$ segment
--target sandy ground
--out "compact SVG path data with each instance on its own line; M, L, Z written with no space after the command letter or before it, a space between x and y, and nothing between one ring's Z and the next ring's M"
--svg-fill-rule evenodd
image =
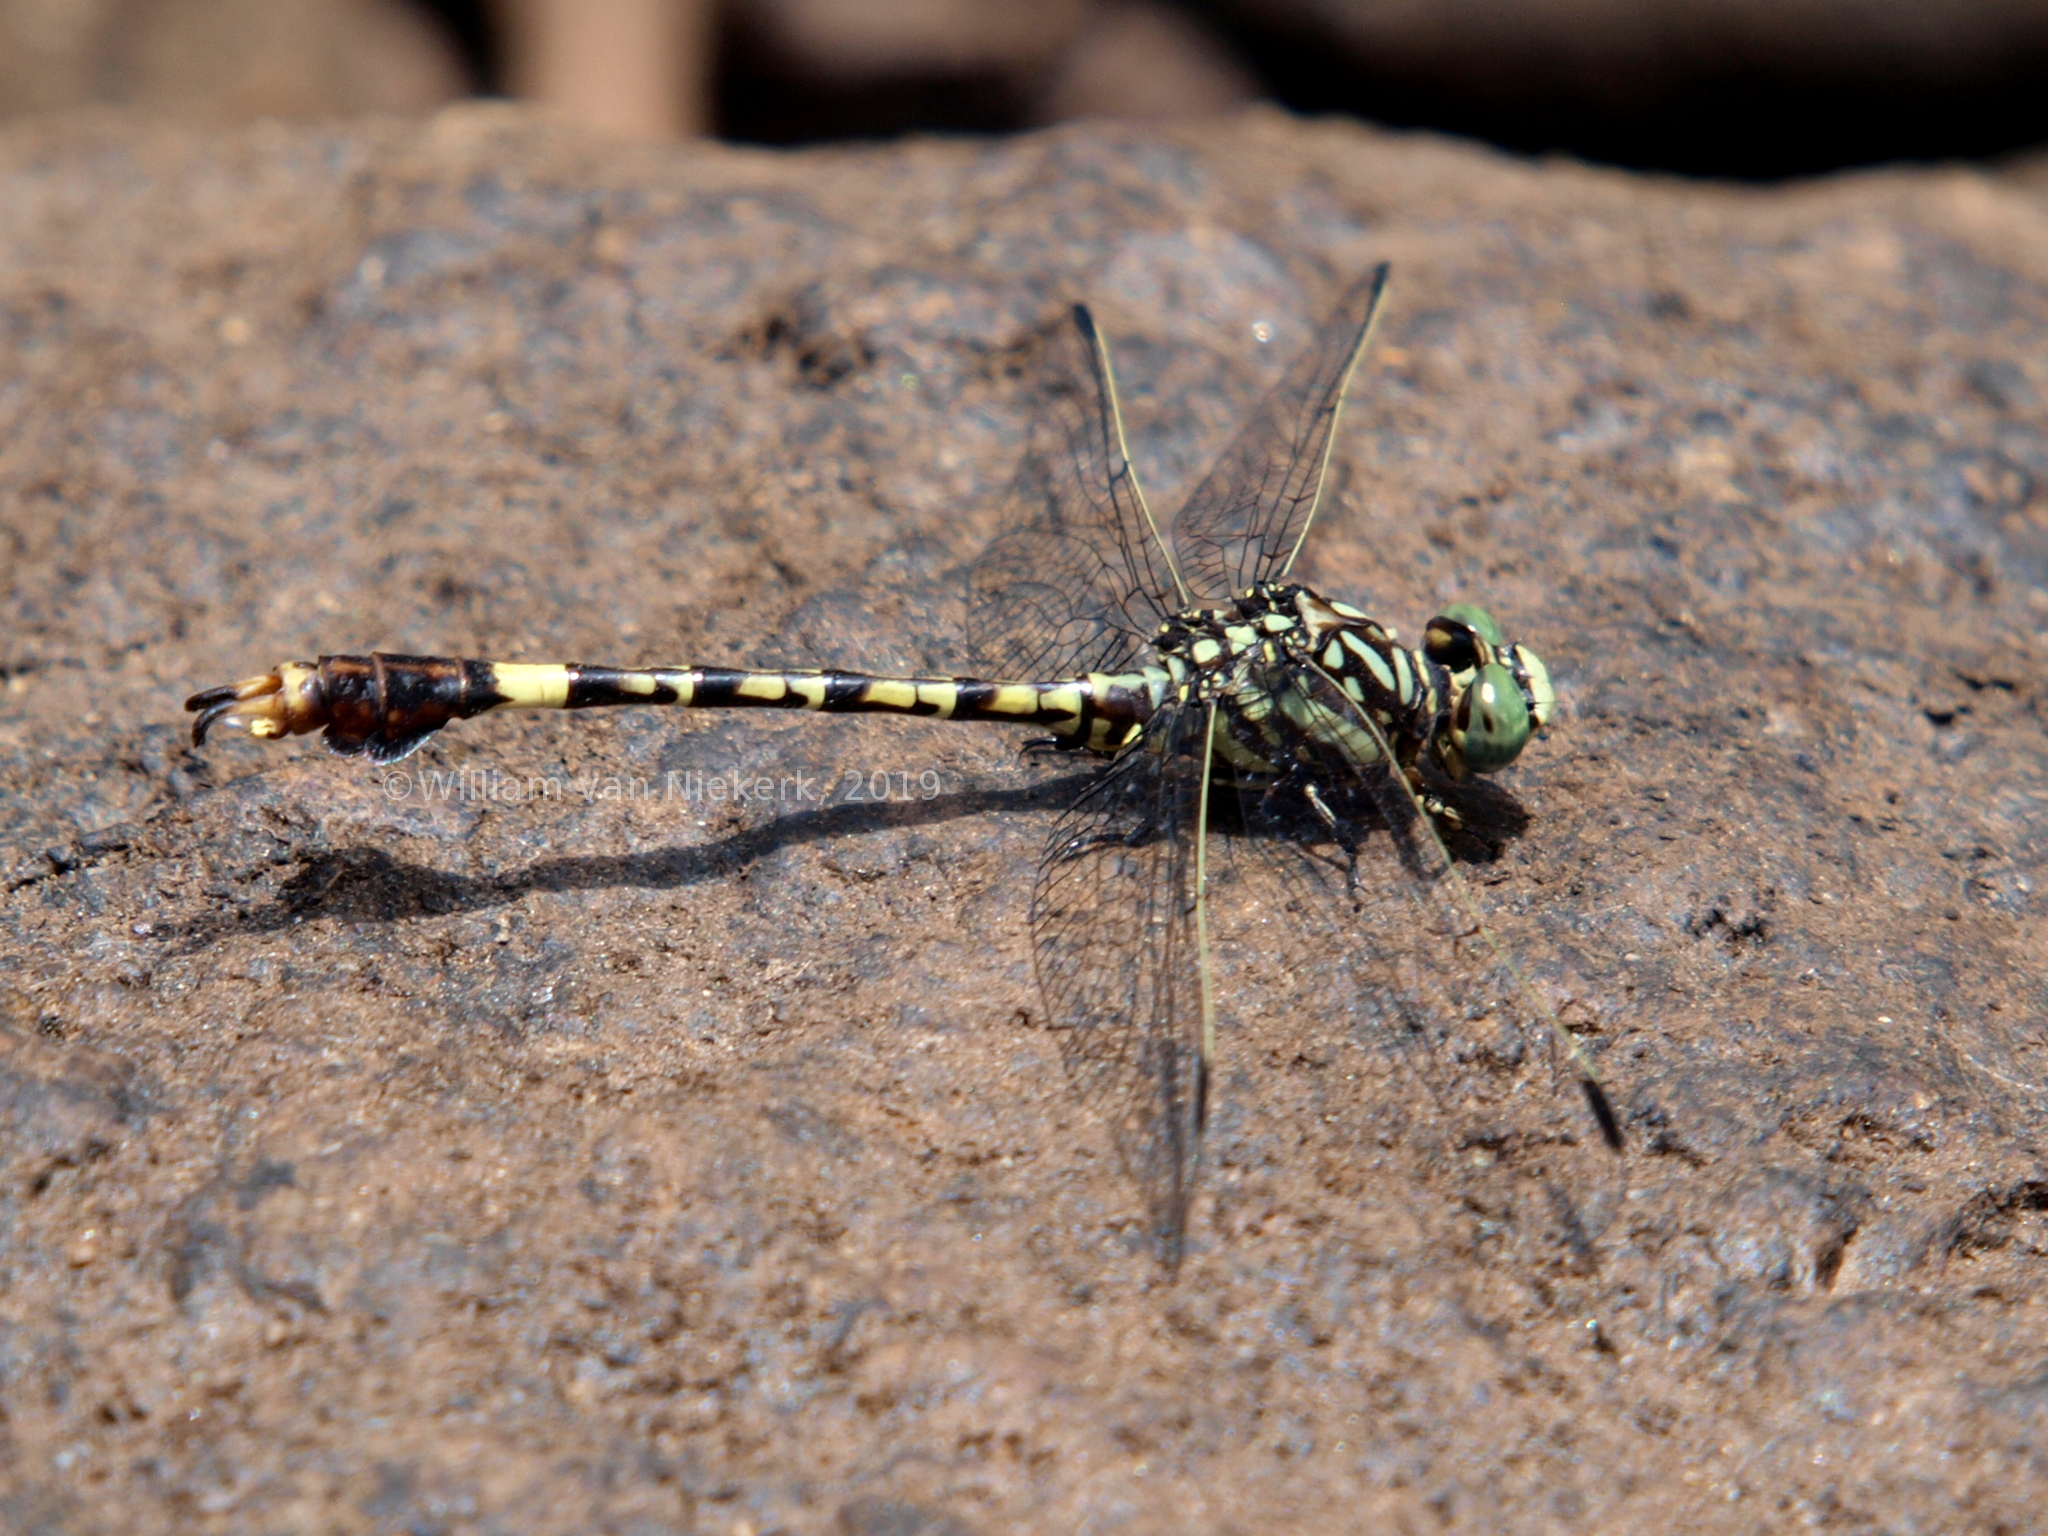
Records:
M1204 131L1071 130L1015 141L802 154L609 149L508 112L464 107L430 123L172 137L115 120L16 127L0 138L0 1000L0 1525L20 1531L651 1532L2008 1531L2032 1528L2044 1493L2047 971L2041 911L2048 566L2048 204L2028 179L1930 170L1763 191L1638 180L1262 114ZM1162 1272L1102 1126L1070 1091L1032 982L1025 912L1039 840L1075 769L1020 761L1013 732L920 722L648 713L474 721L387 775L305 745L186 744L183 696L291 657L379 648L533 659L959 667L962 565L997 528L1023 437L1034 338L1083 297L1118 341L1139 462L1170 506L1344 279L1383 258L1396 274L1308 574L1412 633L1445 595L1481 597L1552 660L1566 709L1512 773L1499 855L1467 866L1503 938L1596 1048L1630 1138L1626 1155L1464 1132L1492 1087L1544 1085L1543 1054L1444 1027L1439 1049L1390 1049L1343 942L1428 966L1416 933L1263 921L1229 952L1218 1108L1184 1268Z

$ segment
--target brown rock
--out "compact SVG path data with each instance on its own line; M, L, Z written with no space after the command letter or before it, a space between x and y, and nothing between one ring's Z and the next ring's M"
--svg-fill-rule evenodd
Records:
M889 0L767 0L749 9L747 24L806 73L843 79L1017 72L1043 66L1085 26L1090 0L928 0L911 5Z
M722 133L780 143L946 128L987 131L1082 118L1146 119L1196 117L1226 112L1259 95L1257 82L1220 36L1180 6L1160 0L955 0L907 5L891 0L768 0L733 12L721 65Z
M1190 118L1227 112L1258 96L1258 85L1217 39L1183 12L1152 0L1116 0L1095 6L1083 28L1048 73L1033 112L1040 122L1109 118L1126 119Z
M2043 1218L2042 661L2048 587L2044 206L2029 186L1950 170L1754 192L1628 179L1258 113L1208 130L1071 130L1015 141L807 155L606 149L505 112L460 109L428 125L165 138L113 125L20 127L0 139L1 954L26 996L3 1104L50 1176L0 1183L0 1507L44 1529L1491 1530L2026 1529L2038 1502ZM1392 306L1347 429L1312 577L1414 630L1445 594L1480 596L1553 661L1567 709L1505 783L1526 822L1468 872L1535 981L1594 1034L1631 1149L1545 1184L1567 1146L1461 1138L1496 1085L1544 1082L1543 1053L1494 1020L1432 1019L1442 1049L1393 1050L1350 961L1284 920L1232 955L1210 1160L1178 1282L1153 1261L1102 1127L1069 1093L1031 985L1024 913L1045 816L1070 768L1020 763L1009 735L923 722L617 714L472 722L385 778L302 745L182 747L184 694L291 656L366 649L923 669L959 665L959 567L997 527L1021 438L1033 337L1084 296L1118 343L1139 459L1170 506L1340 281L1378 258L1396 263ZM837 787L836 799L710 797L734 774ZM1349 937L1428 967L1418 930ZM848 783L922 785L942 793L846 804Z
M272 116L301 119L369 112L423 113L464 92L464 71L450 44L417 7L400 0L0 0L0 118L108 102L215 124Z

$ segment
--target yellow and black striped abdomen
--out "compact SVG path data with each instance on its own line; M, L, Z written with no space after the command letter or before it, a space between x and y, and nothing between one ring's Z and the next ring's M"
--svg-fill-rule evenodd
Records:
M1159 703L1164 678L1142 673L1039 682L1010 682L963 678L896 678L822 670L760 671L713 668L625 668L580 664L532 664L372 653L284 664L271 673L193 696L195 744L217 723L243 727L263 739L321 730L333 751L389 762L403 756L446 723L499 709L646 706L803 709L831 713L885 713L1033 726L1048 732L1062 745L1109 753L1132 739Z

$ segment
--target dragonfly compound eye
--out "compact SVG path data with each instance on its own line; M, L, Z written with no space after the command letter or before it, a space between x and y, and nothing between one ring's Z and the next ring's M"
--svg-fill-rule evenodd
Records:
M1504 768L1513 762L1533 733L1531 710L1510 668L1494 661L1480 667L1460 697L1451 722L1452 743L1467 770L1484 773Z
M1425 632L1424 649L1428 658L1455 674L1469 671L1493 659L1505 642L1498 624L1485 609L1473 604L1455 604L1431 620Z

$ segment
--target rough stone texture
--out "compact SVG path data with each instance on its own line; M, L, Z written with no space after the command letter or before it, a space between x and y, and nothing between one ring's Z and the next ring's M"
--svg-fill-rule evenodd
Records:
M1259 114L1205 131L1064 131L1012 142L798 155L603 149L503 113L461 108L430 124L173 139L106 126L20 128L0 141L1 953L11 976L0 1097L0 1525L26 1530L622 1532L2024 1530L2044 1492L2044 1285L2043 627L2048 627L2048 212L2034 183L1946 170L1756 192L1643 181ZM960 566L1001 521L1036 335L1082 295L1119 340L1140 459L1168 504L1341 279L1384 257L1397 286L1349 428L1312 575L1412 630L1443 593L1481 595L1552 658L1569 708L1507 782L1527 824L1471 875L1536 981L1596 1038L1632 1147L1581 1187L1527 1176L1531 1144L1460 1144L1442 1081L1541 1080L1541 1054L1390 1055L1328 954L1280 923L1234 960L1213 1153L1177 1284L1148 1255L1130 1188L1034 1020L1024 909L1043 821L1070 769L1021 764L1008 734L917 722L627 714L486 721L450 731L393 781L304 745L184 747L181 697L293 655L370 648L617 659L956 666ZM659 793L668 773L907 777L890 803L726 802Z

